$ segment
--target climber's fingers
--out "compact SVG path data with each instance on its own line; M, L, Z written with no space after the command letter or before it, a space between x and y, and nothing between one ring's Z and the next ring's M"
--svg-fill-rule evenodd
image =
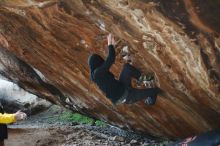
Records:
M108 45L115 45L116 42L115 41L114 36L110 33L107 37Z

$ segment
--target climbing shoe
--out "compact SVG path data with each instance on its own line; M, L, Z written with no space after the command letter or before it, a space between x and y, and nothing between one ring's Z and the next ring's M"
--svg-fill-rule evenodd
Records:
M154 80L154 76L151 74L143 74L145 75L141 75L138 80L137 83L137 85L141 85L142 83L146 86L150 86L151 85L153 80Z
M150 96L146 98L144 102L146 103L144 104L150 105L154 105L156 102L156 97L150 97Z

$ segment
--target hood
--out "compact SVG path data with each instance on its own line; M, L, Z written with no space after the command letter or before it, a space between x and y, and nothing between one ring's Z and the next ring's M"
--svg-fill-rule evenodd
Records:
M93 54L89 57L88 62L90 70L90 72L92 80L93 80L93 73L96 68L101 66L103 64L104 60L100 55L96 54Z

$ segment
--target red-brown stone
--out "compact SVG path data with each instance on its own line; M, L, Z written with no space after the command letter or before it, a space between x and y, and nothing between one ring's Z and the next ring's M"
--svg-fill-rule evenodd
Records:
M161 137L183 137L213 129L220 128L220 41L219 37L220 23L219 11L220 3L212 1L172 0L168 1L160 0L135 1L131 0L58 0L45 1L41 0L36 1L32 0L9 0L0 2L0 42L1 46L0 53L0 73L26 90L50 101L90 115L118 126ZM119 52L123 46L128 46L135 66L145 72L154 72L158 81L158 86L165 92L159 95L155 106L147 106L141 101L131 105L120 105L115 107L105 97L95 84L90 81L87 61L88 55L95 52L106 57L106 41L105 37L111 31L119 42L116 47L117 57L116 62L111 69L117 78L123 65L123 60Z

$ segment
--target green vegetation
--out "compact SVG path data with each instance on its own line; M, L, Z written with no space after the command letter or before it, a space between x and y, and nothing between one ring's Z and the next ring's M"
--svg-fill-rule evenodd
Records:
M106 125L106 123L102 121L98 120L96 122L95 120L95 125L101 127L105 127Z
M95 126L105 127L106 125L106 123L102 121L93 119L85 116L78 113L74 113L67 111L65 112L64 112L60 115L59 120L63 121L74 122L82 124L91 125L97 125Z

